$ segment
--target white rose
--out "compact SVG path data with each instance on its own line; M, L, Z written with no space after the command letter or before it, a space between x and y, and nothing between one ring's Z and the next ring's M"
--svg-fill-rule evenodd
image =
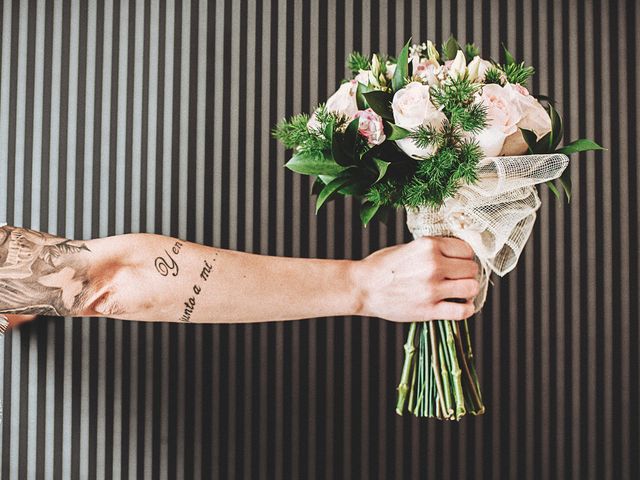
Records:
M470 62L467 67L469 74L469 79L472 81L483 82L485 78L486 71L492 66L491 62L482 59L480 56L476 55Z
M466 72L466 59L464 54L462 50L458 50L456 56L453 61L449 66L448 73L451 78L456 79L461 76Z
M414 129L422 125L430 125L438 128L446 118L444 114L433 106L430 100L429 87L419 82L411 82L395 93L392 103L392 107L395 123L400 126L407 129ZM435 147L430 146L426 148L418 148L412 139L406 138L396 142L401 149L410 156L417 157L426 157L435 153Z
M522 113L521 106L513 99L511 91L496 84L489 84L482 87L482 91L477 100L487 107L487 127L479 133L476 137L485 156L496 156L500 154L505 140L508 136L518 131L517 125L522 118Z
M339 88L326 102L326 107L329 111L342 114L352 119L358 110L356 98L356 94L358 81L354 79L347 82L343 83Z

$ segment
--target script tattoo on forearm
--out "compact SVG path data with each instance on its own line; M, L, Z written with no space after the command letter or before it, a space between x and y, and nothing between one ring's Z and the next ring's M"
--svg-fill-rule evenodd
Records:
M182 322L190 322L192 315L197 304L197 299L202 291L202 282L207 282L214 265L205 259L199 275L199 282L193 284L191 290L192 294L184 301L182 314L177 321ZM169 252L166 248L163 255L156 257L154 264L157 271L163 277L171 276L176 277L179 275L180 269L176 259L181 250L182 243L177 240ZM215 256L219 255L215 252ZM215 258L211 261L215 262Z
M49 315L58 316L72 315L83 309L90 295L90 287L87 272L87 261L80 253L90 251L84 242L70 240L28 229L3 225L0 229L0 313Z

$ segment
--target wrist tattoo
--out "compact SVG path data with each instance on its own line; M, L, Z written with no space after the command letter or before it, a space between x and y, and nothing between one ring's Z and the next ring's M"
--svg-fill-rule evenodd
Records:
M3 225L0 229L0 313L49 315L56 316L73 315L84 307L89 295L89 284L86 259L81 253L90 251L84 242L69 240L33 230Z

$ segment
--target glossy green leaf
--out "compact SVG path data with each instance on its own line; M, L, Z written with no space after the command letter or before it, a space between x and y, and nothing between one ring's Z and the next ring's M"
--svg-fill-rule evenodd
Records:
M571 179L570 169L567 167L559 179L565 194L567 198L568 203L570 203L571 199L572 182Z
M528 129L520 128L521 134L522 133L523 137L529 148L529 153L533 153L534 150L537 142L537 138L536 133Z
M591 140L587 139L578 139L556 150L558 153L562 153L568 155L579 152L601 150L607 150L595 142Z
M344 133L334 132L332 140L332 154L337 164L347 167L356 164L358 159L356 153L356 147L359 122L359 117L349 123L345 132Z
M553 182L554 181L547 181L546 184L558 200L561 196L561 195L559 191Z
M405 80L409 75L408 71L409 67L408 63L409 47L412 39L409 39L402 49L400 53L397 58L397 62L392 79L392 88L394 92L400 90L405 84Z
M380 206L367 201L361 205L360 213L360 217L362 224L366 227L378 210Z
M390 92L376 91L372 91L363 94L371 109L385 120L392 122L394 121L393 112L391 105L394 96Z
M376 167L378 171L378 175L377 178L374 183L376 183L380 181L385 175L390 164L391 163L377 158L372 158L375 163Z
M408 137L411 132L410 131L391 122L384 121L384 129L385 135L387 140L393 140L393 141L402 139Z
M344 168L336 163L329 154L324 154L317 152L299 152L294 155L291 158L284 166L297 173L308 175L329 175L336 176L342 172Z
M563 135L563 128L562 121L556 109L550 104L548 106L548 112L551 122L551 135L549 139L549 151L554 151L561 140Z
M337 193L340 188L351 181L351 178L347 176L342 176L336 178L324 187L322 191L319 194L317 198L315 212L317 213L320 208L326 201Z
M315 195L319 194L326 184L322 181L320 177L317 177L314 182L311 189L311 195Z
M505 63L506 65L510 65L516 63L515 59L511 53L508 50L504 44L503 42L502 44L503 49L505 56Z
M358 83L356 93L356 99L358 110L366 110L369 106L368 102L364 96L364 93L369 92L368 87L359 82Z

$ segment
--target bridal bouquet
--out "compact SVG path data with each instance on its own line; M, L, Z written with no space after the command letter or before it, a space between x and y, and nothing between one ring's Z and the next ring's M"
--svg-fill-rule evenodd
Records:
M563 190L569 199L571 190L567 154L602 149L596 142L582 138L559 148L563 133L562 120L548 97L532 95L525 86L535 69L515 60L504 46L504 63L482 58L475 44L460 45L452 36L438 50L431 41L418 45L407 43L396 58L377 53L369 57L354 51L346 62L352 74L326 102L318 106L311 115L299 114L277 124L273 133L293 154L285 165L294 172L315 176L316 210L339 194L361 198L360 219L365 226L376 216L383 218L395 207L407 210L407 224L413 236L455 236L468 242L474 250L481 269L481 292L475 299L476 313L484 304L490 272L503 276L513 269L530 234L540 202L535 185L545 182L558 198ZM458 420L467 413L482 414L485 409L473 358L468 322L443 320L410 324L398 392L397 414L407 411L419 416Z

